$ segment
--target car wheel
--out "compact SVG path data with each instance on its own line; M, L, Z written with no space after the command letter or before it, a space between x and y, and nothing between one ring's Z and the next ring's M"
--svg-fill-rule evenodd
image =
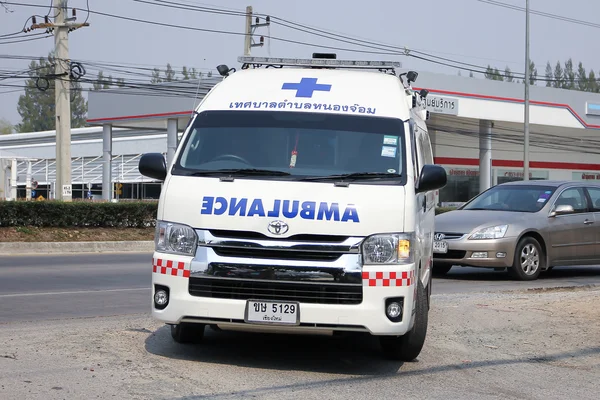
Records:
M545 260L542 248L538 241L532 237L528 236L522 238L517 245L512 268L509 268L509 273L516 279L525 281L538 279L539 276L544 266Z
M416 310L415 320L412 330L401 336L379 336L380 344L385 357L390 359L402 361L412 361L418 357L423 347L425 342L428 324L428 316L427 293L421 282L418 279Z
M452 264L441 263L437 262L439 263L434 262L433 265L432 270L432 274L435 276L443 276L447 274L451 269L452 268Z
M171 324L171 335L175 342L182 344L193 343L200 343L204 337L205 325L203 324L189 323Z

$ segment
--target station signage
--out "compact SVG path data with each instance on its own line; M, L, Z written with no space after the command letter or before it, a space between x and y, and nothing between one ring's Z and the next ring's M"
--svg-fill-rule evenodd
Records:
M459 98L457 98L442 96L437 96L429 94L426 98L426 102L427 110L432 113L444 114L453 115L458 115Z
M479 170L477 169L461 168L446 168L447 170L448 175L453 176L461 176L474 177L479 176Z
M594 103L586 102L586 115L600 116L600 103Z
M572 174L572 178L573 180L594 181L600 181L600 172L573 172Z
M523 179L524 175L523 170L515 170L499 169L497 174L498 178L514 178ZM547 180L549 176L549 172L544 170L529 170L529 179L540 179Z

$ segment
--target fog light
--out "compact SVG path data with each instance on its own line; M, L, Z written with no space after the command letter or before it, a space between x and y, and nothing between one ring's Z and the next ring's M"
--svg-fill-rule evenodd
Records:
M394 319L398 317L401 313L401 305L396 302L392 302L394 303L390 303L387 307L387 314L389 318Z
M403 298L394 298L386 300L386 315L390 321L395 322L399 322L402 320L403 306Z
M488 257L488 253L486 252L473 252L471 256L471 258L486 258Z
M167 306L169 302L169 288L161 285L155 285L154 303L154 307L161 310L167 307Z
M497 258L505 258L506 256L506 252L497 252L496 255Z
M168 296L165 290L160 290L159 291L155 293L154 299L156 304L159 306L163 306L167 304L168 300Z

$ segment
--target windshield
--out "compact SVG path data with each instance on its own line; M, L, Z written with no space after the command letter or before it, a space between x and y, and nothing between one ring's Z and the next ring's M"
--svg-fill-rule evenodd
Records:
M500 185L492 188L475 198L460 209L465 210L497 210L519 212L537 212L543 208L556 189L555 187L533 185L529 186L519 185Z
M250 176L254 179L280 179L295 180L369 172L380 174L354 175L352 179L369 180L375 183L382 182L382 174L386 183L404 184L404 123L400 119L348 115L322 114L303 112L237 111L205 111L196 116L173 170L173 175L218 175L219 170L225 175Z

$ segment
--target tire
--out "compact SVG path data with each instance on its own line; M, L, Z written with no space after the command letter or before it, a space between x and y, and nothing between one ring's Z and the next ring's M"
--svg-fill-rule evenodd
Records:
M174 341L181 344L194 343L200 343L204 336L205 326L204 324L188 323L181 323L177 324L171 325L171 335Z
M443 276L447 274L451 269L453 264L438 263L433 262L432 272L433 276Z
M406 362L415 360L419 355L425 342L428 324L428 313L427 294L420 281L418 281L416 309L415 321L412 330L401 336L379 336L380 343L384 356L387 358Z
M540 244L534 237L526 236L521 239L517 244L512 267L508 269L510 275L517 280L526 281L537 280L545 264L545 257L544 252Z

